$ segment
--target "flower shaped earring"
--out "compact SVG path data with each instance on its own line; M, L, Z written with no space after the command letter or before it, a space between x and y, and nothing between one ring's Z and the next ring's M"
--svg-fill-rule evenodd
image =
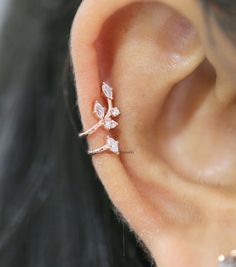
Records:
M107 108L102 105L99 101L95 101L93 112L99 121L92 127L89 129L79 134L79 137L82 137L90 135L97 131L100 127L102 127L109 131L117 127L118 123L114 120L114 118L119 116L120 114L120 110L116 107L113 106L113 89L107 84L103 82L102 89L103 94L105 97L107 101ZM106 143L105 145L101 147L94 150L89 150L88 153L92 155L108 151L112 152L116 154L119 154L119 142L109 136L107 136Z

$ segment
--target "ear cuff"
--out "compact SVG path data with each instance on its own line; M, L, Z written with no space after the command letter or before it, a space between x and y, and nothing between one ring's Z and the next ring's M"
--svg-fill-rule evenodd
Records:
M113 90L109 85L104 82L103 82L102 86L102 90L103 94L107 101L107 107L104 107L100 102L96 100L93 109L93 113L99 121L93 126L89 129L80 133L79 132L79 137L82 137L90 135L94 133L101 127L105 128L108 131L112 130L118 126L118 123L113 119L120 115L120 110L116 107L113 106ZM112 136L107 136L106 144L104 146L97 148L93 150L89 150L87 154L93 155L105 152L111 152L116 154L120 154L119 147L119 142L111 137Z

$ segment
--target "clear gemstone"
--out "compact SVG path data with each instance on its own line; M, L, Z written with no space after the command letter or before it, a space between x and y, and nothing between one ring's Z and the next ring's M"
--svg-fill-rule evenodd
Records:
M104 119L105 113L105 108L97 101L96 100L94 107L94 111L98 118L102 119L103 117Z
M102 89L104 94L107 98L112 99L113 99L113 90L112 89L108 84L104 83L103 82Z
M111 130L109 129L113 129L118 126L118 123L110 118L106 118L104 121L104 124L105 128Z
M120 115L120 110L116 107L115 107L111 109L111 113L113 117L116 117Z
M219 259L219 267L236 267L236 257L232 257L228 256L229 257L220 256Z
M115 153L117 153L118 155L119 151L119 142L110 137L108 137L107 142L107 144L112 152Z

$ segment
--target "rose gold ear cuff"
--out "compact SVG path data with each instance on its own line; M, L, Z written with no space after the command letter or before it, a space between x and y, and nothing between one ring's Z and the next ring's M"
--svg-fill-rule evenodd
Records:
M93 108L93 112L97 119L99 120L94 126L87 130L79 134L79 137L82 137L90 135L97 131L100 127L104 127L105 129L109 131L117 127L118 123L112 118L114 118L120 115L120 110L116 107L113 106L113 90L109 85L104 82L103 81L102 90L103 94L107 100L107 104L108 108L104 107L102 104L97 101L96 100ZM112 152L116 154L119 154L119 142L115 140L111 137L107 135L107 140L105 145L99 148L93 150L89 150L88 153L91 155L98 154L103 152L108 151Z

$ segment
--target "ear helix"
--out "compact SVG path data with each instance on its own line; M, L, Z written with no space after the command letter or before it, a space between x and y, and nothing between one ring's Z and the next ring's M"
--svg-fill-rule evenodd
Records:
M103 82L102 86L102 90L103 94L107 101L107 108L103 106L100 102L96 100L93 108L93 112L96 117L99 121L93 126L89 129L79 134L79 137L83 137L86 136L91 135L97 131L100 127L102 127L109 131L117 127L118 123L112 118L114 118L120 115L120 110L116 107L113 106L113 102L114 98L113 90L109 85L104 82ZM88 150L88 154L92 155L97 154L104 152L111 152L116 154L120 154L119 147L119 142L109 136L107 136L106 144L103 146L93 150Z

